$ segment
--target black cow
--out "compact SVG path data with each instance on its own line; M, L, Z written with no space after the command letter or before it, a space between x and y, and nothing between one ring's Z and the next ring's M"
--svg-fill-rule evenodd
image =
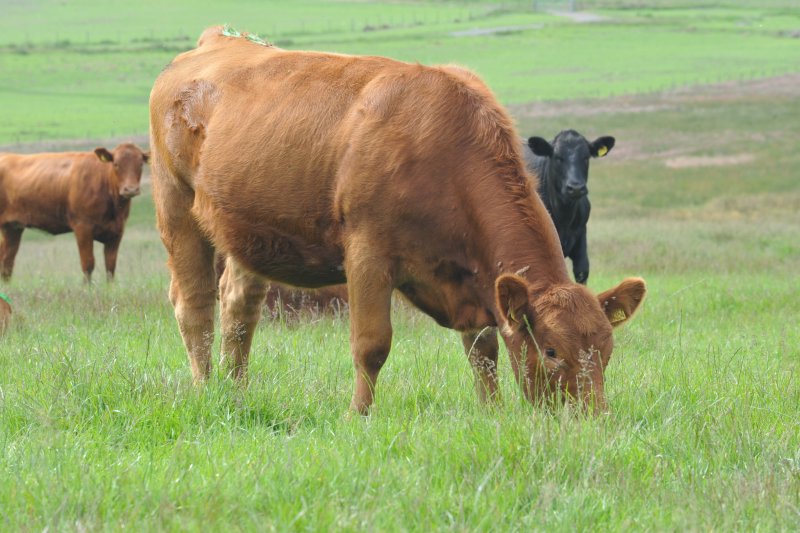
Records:
M528 149L523 150L529 170L539 176L539 193L555 224L561 243L564 255L572 260L573 272L576 282L586 284L589 274L589 263L587 246L586 227L590 212L587 183L590 157L603 157L614 147L615 137L603 136L590 143L580 134L573 130L564 130L559 133L551 143L540 137L530 137L527 142Z

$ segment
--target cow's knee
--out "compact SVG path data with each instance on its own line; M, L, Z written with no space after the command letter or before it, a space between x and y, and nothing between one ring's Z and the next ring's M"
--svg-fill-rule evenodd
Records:
M378 375L386 361L391 347L392 329L390 315L392 286L385 283L379 271L369 273L348 287L350 304L351 332L351 347L355 369L355 389L350 409L367 415L374 398L374 390ZM370 274L374 277L370 281L366 280Z
M246 376L248 360L255 328L261 316L261 310L266 293L266 281L245 271L230 259L224 270L220 284L221 323L222 343L221 364L226 365L230 376L236 379L243 380Z
M92 281L91 277L94 269L94 262L92 261L83 265L84 282L90 285Z
M463 332L461 336L464 349L476 378L476 388L479 398L483 402L497 399L497 374L498 342L495 328L484 328L484 330Z

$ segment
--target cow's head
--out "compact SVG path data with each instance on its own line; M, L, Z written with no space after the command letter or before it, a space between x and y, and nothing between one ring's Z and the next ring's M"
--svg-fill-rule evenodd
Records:
M607 410L604 388L604 370L610 359L613 347L612 329L628 321L640 305L646 293L644 280L637 278L628 278L616 287L595 296L585 287L577 284L557 285L536 293L524 278L513 274L504 274L496 280L497 306L503 322L502 332L509 351L514 372L528 399L535 404L550 399L572 399L592 412L599 413Z
M95 148L94 152L101 161L112 165L112 175L119 188L119 194L124 198L131 198L140 194L140 184L143 164L149 161L149 153L141 151L136 145L129 143L124 143L119 145L111 152L102 147Z
M588 194L588 179L589 161L591 157L603 157L612 149L615 143L614 137L608 136L601 137L590 143L580 134L573 130L566 130L559 133L551 143L540 137L532 137L528 138L528 144L534 154L542 157L546 157L550 159L547 178L551 181L557 192L563 199L576 199Z

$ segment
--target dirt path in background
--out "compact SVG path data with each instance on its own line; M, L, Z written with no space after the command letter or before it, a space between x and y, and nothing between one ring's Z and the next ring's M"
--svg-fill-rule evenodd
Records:
M777 99L800 99L800 73L743 82L731 82L686 88L654 94L622 96L598 100L581 100L541 102L509 106L511 113L519 120L526 119L531 120L558 117L565 126L578 121L586 117L664 112L673 110L677 113L687 114L693 105L714 103L733 104L746 101L758 101L767 102ZM679 138L675 138L671 149L654 152L646 139L629 139L615 149L615 156L620 159L634 159L657 158L662 160L666 166L676 168L732 165L753 161L753 155L744 153L721 156L696 157L697 150L713 151L742 136L750 136L755 143L767 140L762 132L718 131L712 136L684 132Z
M588 12L576 11L572 12L558 11L550 11L549 14L568 18L577 23L593 23L608 20L608 17Z
M133 135L127 136L112 137L100 139L61 139L26 142L15 144L0 145L0 152L36 153L41 152L76 151L85 151L92 150L100 145L110 149L124 142L131 142L145 148L149 145L149 135Z
M767 99L773 96L800 96L800 72L787 75L743 82L727 82L719 84L691 87L660 93L642 95L620 96L597 100L575 100L535 102L509 106L510 111L517 117L553 117L557 116L582 117L602 114L635 113L659 111L678 108L690 103L714 101L718 102L733 101L748 98L756 98Z

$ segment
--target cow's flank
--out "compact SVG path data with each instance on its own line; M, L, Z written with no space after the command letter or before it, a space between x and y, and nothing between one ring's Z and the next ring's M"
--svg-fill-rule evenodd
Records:
M302 287L317 287L347 282L355 385L351 408L365 414L373 402L376 379L391 349L391 295L394 288L442 325L467 333L501 324L516 376L528 398L535 402L561 391L598 410L604 408L603 370L610 356L612 324L597 298L569 279L555 227L530 182L511 119L479 78L454 67L431 67L383 58L282 50L223 35L220 28L206 30L197 49L179 55L155 82L150 100L153 189L158 222L171 273L170 296L196 381L206 380L210 373L216 296L215 253L228 258L219 285L223 360L228 374L244 379L252 339L270 279ZM485 398L496 392L496 363L479 351L470 353ZM632 314L644 295L644 282L633 279L607 293L634 303L624 309Z
M130 200L139 194L143 163L148 161L149 155L133 144L123 143L111 151L101 147L91 152L46 153L25 155L11 154L0 154L0 229L4 238L0 250L0 273L5 281L10 278L24 228L36 228L52 234L74 232L79 250L81 266L86 281L90 281L94 266L93 241L103 242L107 279L112 279L115 272L118 250L130 209Z

